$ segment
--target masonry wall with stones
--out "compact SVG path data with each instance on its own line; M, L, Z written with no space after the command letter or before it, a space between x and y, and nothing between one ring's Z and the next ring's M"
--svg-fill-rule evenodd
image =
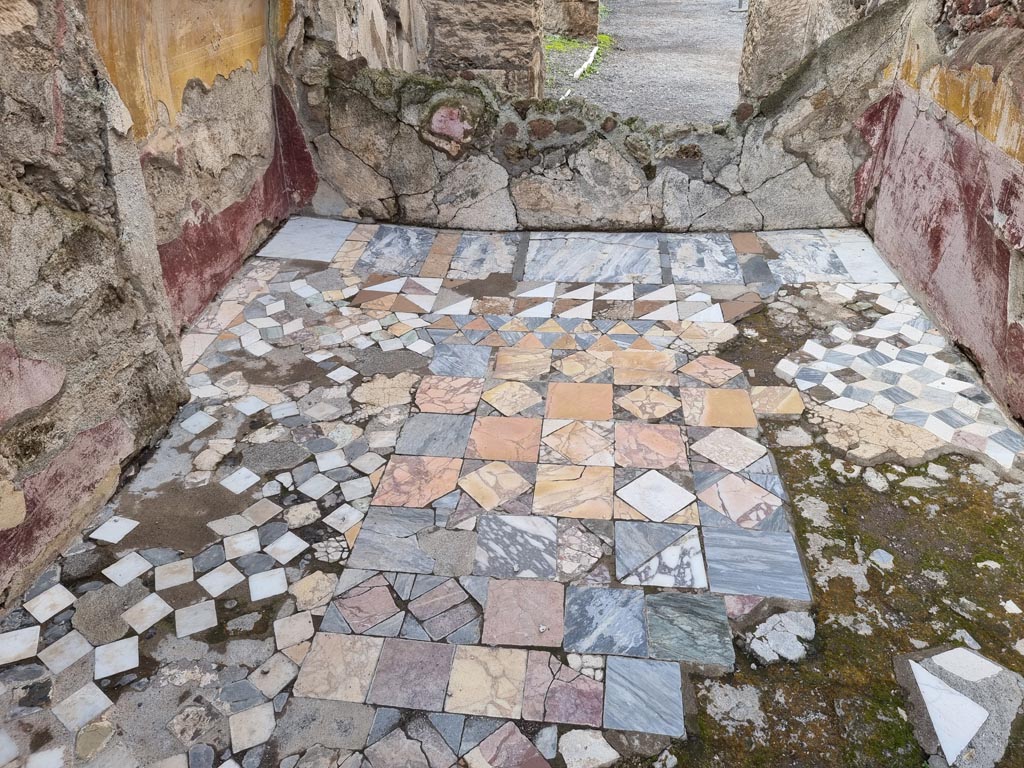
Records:
M992 28L1024 28L1024 9L1019 0L943 0L937 33L948 48L954 47L972 33Z
M469 70L449 79L367 68L362 61L341 57L332 41L294 32L308 27L300 9L279 52L281 83L295 103L321 179L314 208L319 213L434 226L503 229L662 229L674 231L847 225L853 222L854 173L866 148L852 120L892 87L886 66L899 57L909 10L907 0L890 2L807 55L800 68L764 99L740 105L735 121L715 127L681 124L666 128L612 115L581 101L526 100L496 89Z
M117 487L124 463L173 417L188 391L183 385L177 337L161 276L154 217L149 206L128 111L109 82L88 32L84 5L76 0L59 3L6 2L0 16L0 43L4 64L0 69L0 367L0 606L17 594Z
M543 0L543 32L581 39L596 39L599 30L600 8L600 0Z

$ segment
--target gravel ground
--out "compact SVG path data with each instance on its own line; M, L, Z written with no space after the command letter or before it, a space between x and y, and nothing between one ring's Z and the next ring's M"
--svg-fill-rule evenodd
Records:
M728 118L738 100L738 74L746 17L746 13L730 13L736 6L735 0L607 0L608 12L601 25L601 31L614 37L614 48L606 53L596 72L578 81L572 81L571 74L587 57L589 48L548 56L548 95L559 99L567 90L624 115L642 117L651 122L671 123L690 122L717 122Z

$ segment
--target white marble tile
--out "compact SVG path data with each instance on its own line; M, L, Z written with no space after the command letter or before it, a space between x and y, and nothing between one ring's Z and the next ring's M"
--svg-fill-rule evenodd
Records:
M654 470L647 472L618 491L617 495L649 519L661 523L671 517L696 500L693 494L658 471Z
M860 230L844 229L825 229L821 231L853 280L859 282L899 282L898 278L881 256L868 235Z
M222 480L220 484L233 493L238 494L242 493L260 480L259 476L254 473L245 467L242 467L237 470Z
M92 651L93 647L78 630L73 630L38 653L39 658L54 675L59 674Z
M118 543L129 533L140 524L136 521L128 518L114 515L91 533L88 537L96 540L111 543Z
M181 422L181 426L184 430L194 435L198 435L210 427L217 423L217 419L202 411L199 411Z
M137 552L131 552L101 572L119 586L123 586L145 573L152 568L152 564Z
M77 599L68 589L61 584L56 584L25 603L24 607L38 622L43 623L74 603Z
M158 595L153 593L134 605L123 613L122 617L136 633L141 634L165 617L173 612L171 606Z
M213 600L209 600L175 611L176 634L179 639L213 627L217 625L216 607Z
M236 585L245 580L244 575L228 561L205 574L196 581L211 597L218 597Z
M940 743L946 762L952 765L985 723L989 713L982 707L950 686L912 660L910 666L925 703L932 724Z
M284 534L279 538L264 548L265 552L270 555L276 560L283 565L289 562L310 546L299 537L289 531Z
M40 634L40 626L33 626L0 634L0 666L33 657L36 653Z
M155 588L159 591L191 582L194 578L193 563L191 558L181 560L157 566L155 570Z
M325 263L331 262L347 238L355 228L356 224L352 222L308 217L292 217L263 247L257 255L273 259L315 261Z
M288 587L286 575L283 568L278 568L252 575L249 579L249 588L250 598L253 602L285 593Z
M69 731L75 732L93 720L97 718L111 706L112 702L94 683L90 682L53 707L53 712L56 717Z
M982 656L966 648L960 647L935 655L930 660L940 667L968 681L977 682L995 676L1001 671L1001 667Z
M258 530L249 530L226 537L223 542L225 553L225 559L230 560L246 555L254 553L259 551L261 547Z
M133 636L105 645L97 646L95 650L95 656L94 679L99 680L136 668L139 662L138 636Z
M25 768L62 768L66 765L65 760L65 747L57 747L36 752L30 756L25 764Z

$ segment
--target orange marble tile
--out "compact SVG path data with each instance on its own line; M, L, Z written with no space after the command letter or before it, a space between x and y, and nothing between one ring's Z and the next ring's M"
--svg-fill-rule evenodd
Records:
M742 368L734 364L714 356L701 356L691 361L679 369L679 372L713 387L719 387L727 383L737 376L742 373Z
M804 412L804 404L799 390L794 387L772 386L770 387L751 387L751 399L755 413L760 416L777 417L796 417Z
M748 391L739 389L710 389L682 387L680 392L685 424L696 426L750 428L758 427Z
M688 465L686 454L685 439L681 428L675 425L661 424L649 424L642 422L617 422L615 428L615 461L617 466L655 469L676 468L686 469Z
M373 498L373 504L380 506L400 506L422 508L456 488L461 470L463 460L455 458L393 456L386 467L384 475Z
M670 386L676 383L676 356L674 352L667 351L636 349L613 351L610 364L614 367L614 383L620 385L641 385Z
M681 407L679 399L671 396L653 387L643 386L619 397L615 401L618 405L639 419L660 419L677 410Z
M614 490L614 470L610 467L583 467L567 465L542 465L538 467L537 480L534 492L533 513L539 515L593 519L611 519Z
M465 457L491 460L525 462L536 462L538 458L542 424L542 420L538 418L510 417L500 417L493 416L477 418L471 432Z
M472 412L477 407L482 393L483 383L481 379L465 377L452 377L428 376L422 380L416 395L416 404L422 412L433 413L463 414Z
M552 382L548 385L547 418L595 421L603 421L612 419L612 408L613 388L611 384Z

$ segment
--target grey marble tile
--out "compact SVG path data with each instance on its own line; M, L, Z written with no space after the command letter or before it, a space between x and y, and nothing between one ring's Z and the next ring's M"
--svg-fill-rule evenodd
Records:
M717 595L675 593L665 592L646 596L646 609L649 637L649 653L652 658L691 663L721 671L731 672L736 660L724 599Z
M837 282L850 281L851 277L826 238L818 230L793 230L760 233L761 238L774 250L779 254L779 259L767 259L770 270L783 284L797 284L809 282Z
M757 595L803 601L811 600L807 581L794 540L789 533L722 528L705 528L703 532L711 591L724 594Z
M498 233L464 232L456 249L449 267L448 277L452 279L481 279L496 273L512 273L522 233Z
M662 241L666 247L670 260L673 278L677 282L689 284L722 283L743 284L743 276L736 252L729 234L717 234L701 235L662 235Z
M568 652L614 654L629 656L648 656L647 634L644 619L644 591L637 589L616 589L601 587L568 586L566 595L564 647Z
M353 222L307 217L292 217L258 253L259 257L289 260L307 260L330 263L357 224Z
M529 281L594 282L626 282L661 283L661 274L658 235L651 233L532 233L526 261L525 279Z
M477 525L477 545L474 574L505 578L526 577L554 579L556 575L556 523L554 518L538 516L486 515L480 518Z
M474 417L470 415L458 415L427 413L412 415L402 428L396 446L396 453L404 455L416 455L460 458L464 456Z
M391 225L382 225L368 243L356 266L356 271L364 274L368 273L410 275L418 275L421 268L428 255L436 234L435 230Z
M701 551L699 534L696 528L691 528L683 536L637 568L630 574L620 578L623 584L668 587L703 589L707 587L707 576Z
M416 535L432 527L434 523L433 511L426 509L371 507L365 518L348 562L350 568L408 573L432 573L435 563L434 559L422 549Z
M620 521L615 523L615 537L616 569L619 579L631 573L660 552L671 545L690 530L692 526L634 521Z
M679 738L685 734L684 713L681 689L681 673L679 665L673 662L649 660L610 656L607 660L605 687L604 728L658 734Z
M434 348L434 354L429 367L432 373L441 376L466 377L484 377L487 373L491 347L480 347L463 344L457 345L440 344Z

